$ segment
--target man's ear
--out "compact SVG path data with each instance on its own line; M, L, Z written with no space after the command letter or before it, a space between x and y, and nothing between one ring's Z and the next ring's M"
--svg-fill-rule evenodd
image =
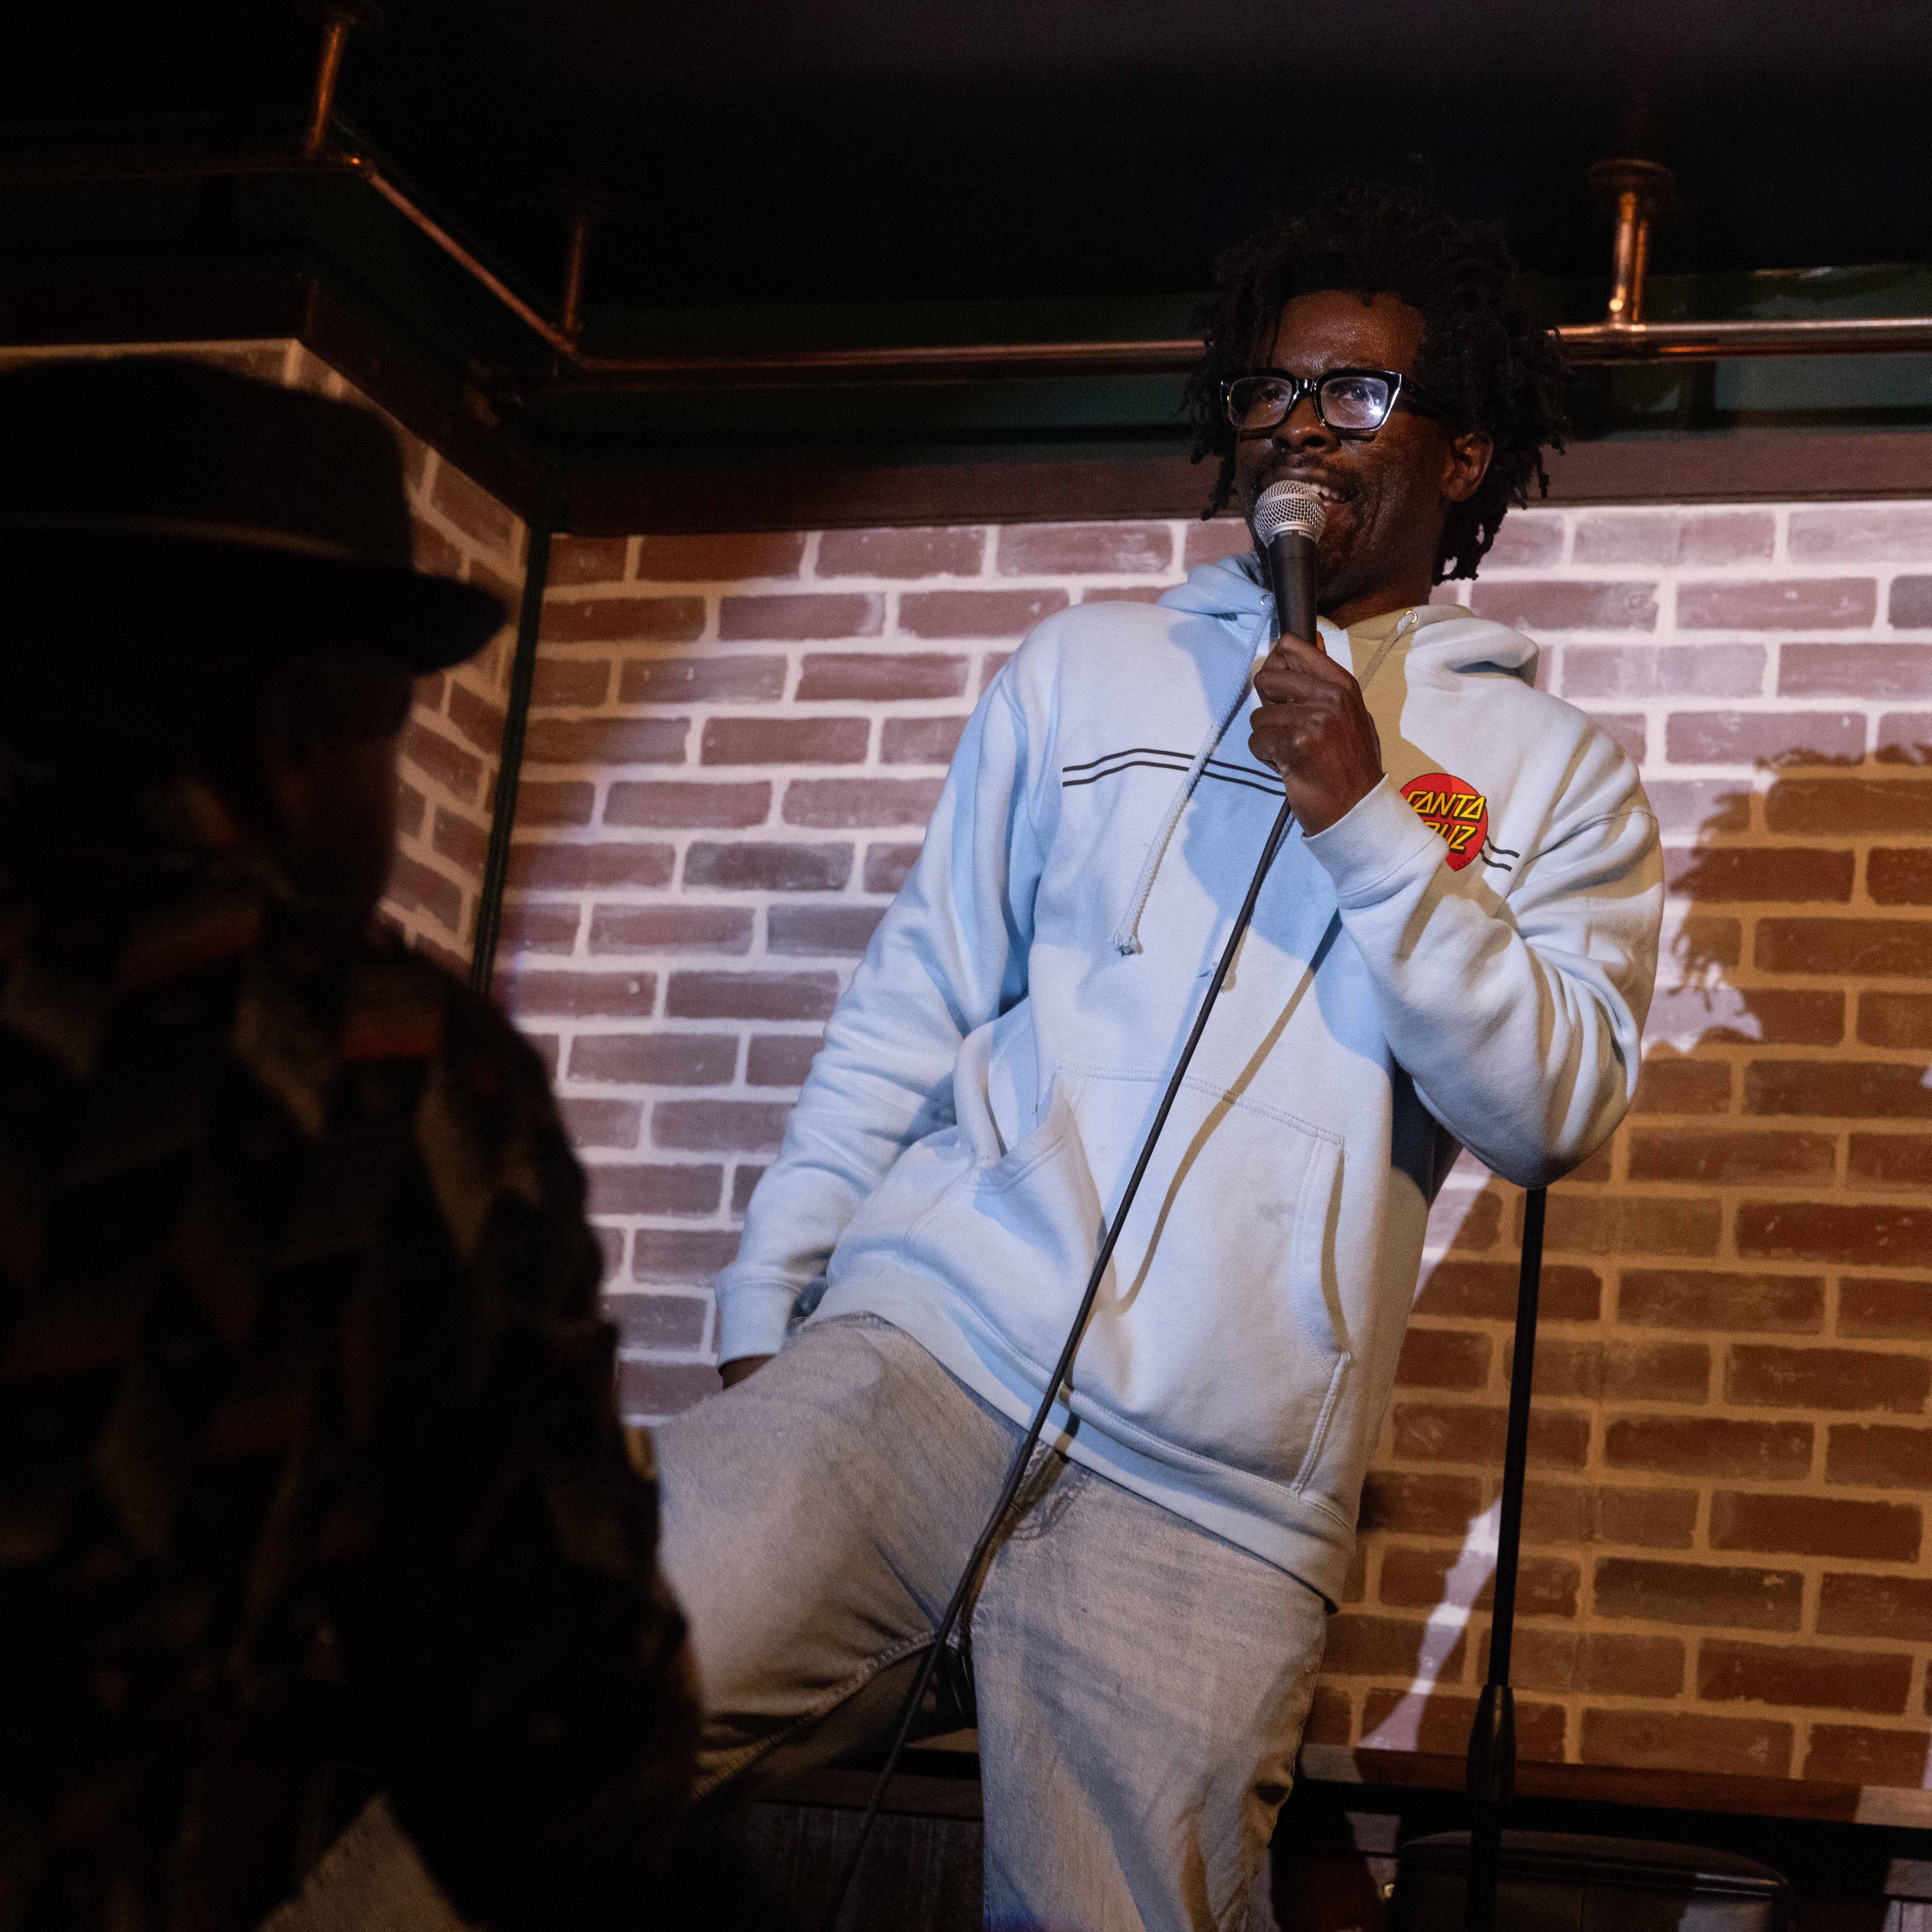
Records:
M1447 501L1460 503L1469 500L1482 484L1493 454L1493 439L1480 432L1467 431L1451 436L1442 494Z

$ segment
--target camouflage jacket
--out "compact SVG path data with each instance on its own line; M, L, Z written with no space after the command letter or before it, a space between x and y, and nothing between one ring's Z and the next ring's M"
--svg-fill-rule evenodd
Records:
M493 1008L393 943L322 944L263 866L233 851L124 860L76 854L72 904L0 898L0 1927L224 1932L254 1923L313 1862L348 1775L385 1787L430 1867L466 1916L504 1927L627 1922L682 1796L695 1719L682 1672L682 1624L656 1575L656 1493L628 1460L612 1395L613 1334L597 1311L601 1255L584 1216L584 1185L535 1055Z

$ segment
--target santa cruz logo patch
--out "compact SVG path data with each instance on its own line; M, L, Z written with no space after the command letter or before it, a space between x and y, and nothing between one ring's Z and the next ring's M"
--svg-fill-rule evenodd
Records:
M1451 870L1461 870L1480 856L1488 836L1487 799L1466 780L1439 771L1418 776L1402 788L1402 795L1419 816L1444 838L1449 848L1447 863Z

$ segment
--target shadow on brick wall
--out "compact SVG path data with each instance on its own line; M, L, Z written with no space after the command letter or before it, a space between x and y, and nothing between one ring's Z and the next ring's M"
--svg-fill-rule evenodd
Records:
M1672 912L1636 1106L1612 1143L1552 1193L1516 1647L1521 1748L1528 1757L1918 1788L1926 1784L1932 1601L1920 1496L1932 1481L1932 1210L1924 1195L1932 1179L1932 764L1916 742L1860 764L1794 756L1749 787L1709 785L1694 842L1669 852ZM1436 1225L1448 1250L1427 1268L1362 1511L1365 1534L1309 1734L1316 1741L1460 1753L1483 1671L1522 1196L1491 1179L1447 1200Z

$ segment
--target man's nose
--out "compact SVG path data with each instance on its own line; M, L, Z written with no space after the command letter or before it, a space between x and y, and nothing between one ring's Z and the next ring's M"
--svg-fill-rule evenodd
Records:
M1293 449L1334 442L1334 434L1321 420L1312 393L1300 397L1288 415L1272 433L1274 440Z

